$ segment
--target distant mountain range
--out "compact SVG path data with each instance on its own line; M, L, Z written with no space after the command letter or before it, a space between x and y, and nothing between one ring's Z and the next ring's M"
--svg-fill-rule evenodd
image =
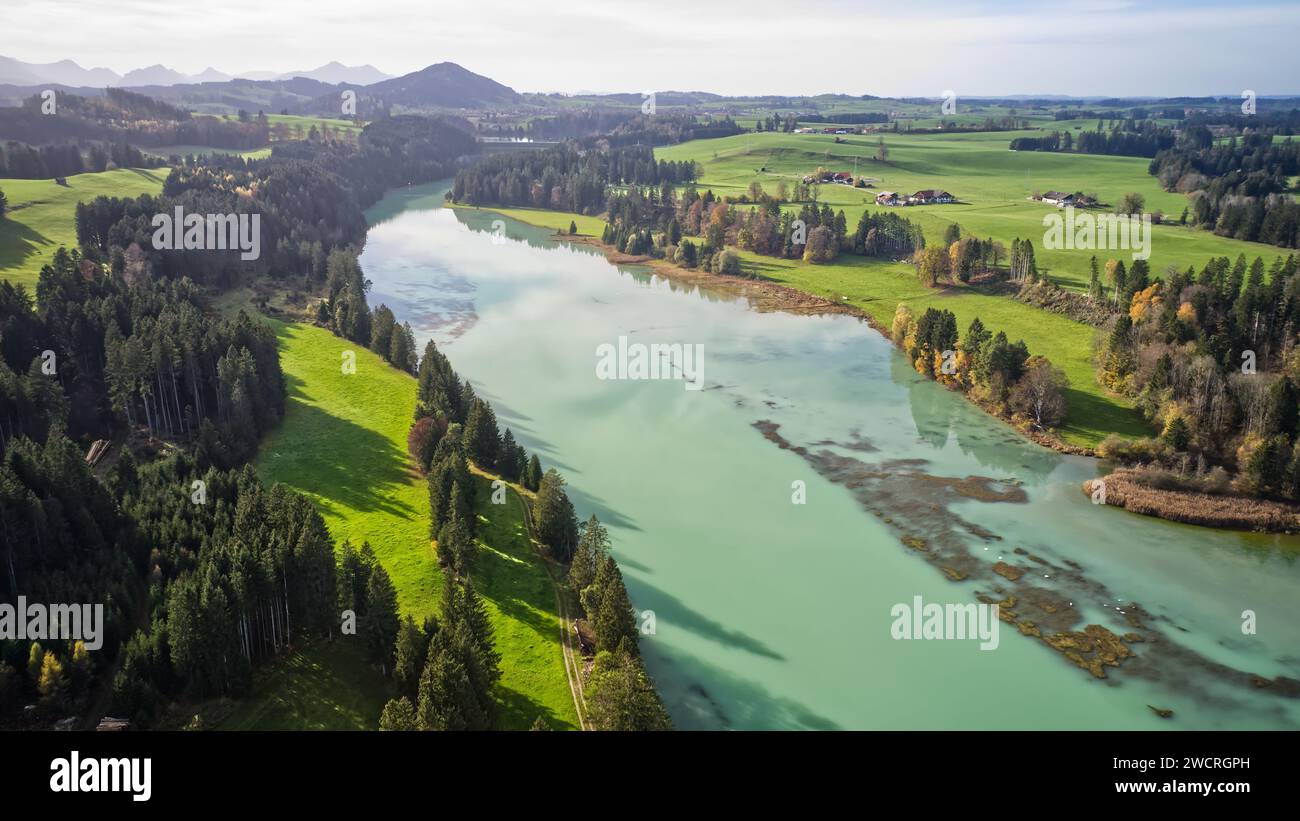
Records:
M100 67L87 69L70 60L44 64L28 63L0 55L0 84L28 86L44 83L75 87L93 87L116 86L124 87L167 86L213 82L227 82L237 78L265 81L304 77L333 85L344 83L361 86L382 82L393 77L370 65L346 66L336 61L310 70L287 72L247 72L231 75L210 67L197 74L188 75L159 64L133 70L121 75L109 69Z

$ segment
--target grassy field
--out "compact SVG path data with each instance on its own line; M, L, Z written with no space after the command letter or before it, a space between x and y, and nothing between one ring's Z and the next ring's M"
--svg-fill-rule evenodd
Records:
M1128 191L1143 195L1147 212L1159 211L1175 222L1188 202L1183 194L1165 192L1147 171L1147 159L1047 152L1019 152L1008 150L1009 141L1016 136L1042 136L1041 131L930 135L889 134L844 136L838 145L832 135L761 133L690 142L655 150L659 159L699 161L705 170L699 184L721 194L740 194L756 179L770 192L781 179L790 184L819 167L857 173L872 182L870 190L836 185L819 185L819 201L845 213L851 231L864 210L893 210L923 226L928 240L938 242L951 222L959 223L967 234L998 239L1008 246L1014 237L1032 239L1039 268L1060 285L1086 291L1091 256L1121 258L1131 265L1130 251L1047 250L1043 246L1043 217L1057 209L1029 199L1034 193L1051 190L1095 192L1103 203L1116 204ZM1212 256L1263 256L1269 263L1281 250L1269 245L1232 240L1178 225L1153 226L1150 266L1159 275L1169 266L1199 266ZM909 193L928 188L944 189L955 195L961 203L889 209L873 203L881 189ZM887 164L874 160L878 140L884 139L889 155ZM1095 127L1094 121L1071 122L1071 128Z
M101 196L132 197L147 193L158 194L170 169L157 169L126 169L77 175L66 178L67 186L61 186L50 180L0 179L0 187L5 193L10 209L0 221L0 278L34 287L41 267L47 263L59 246L76 247L75 204Z
M419 620L436 611L442 577L428 533L428 502L425 484L408 463L404 444L415 406L415 380L372 354L318 327L271 321L281 342L281 362L288 384L288 403L284 423L265 439L255 464L266 483L283 482L315 500L335 540L368 541L397 588L400 611ZM502 658L498 696L503 706L503 726L524 730L541 714L555 727L577 727L563 663L553 588L525 535L519 499L502 506L490 505L488 479L483 478L478 510L481 527L475 586L485 598ZM294 699L321 702L319 709L298 708L303 716L328 707L334 697L326 676L319 685L294 685ZM349 349L356 353L356 374L341 373L342 354ZM274 713L255 704L248 707L249 716ZM276 687L264 690L267 699L285 698ZM369 672L378 683L378 671Z
M576 223L578 235L600 237L604 230L606 222L600 218L550 210L525 208L495 208L479 209L472 206L450 203L447 207L469 210L488 210L534 225L562 232L567 234L571 223Z

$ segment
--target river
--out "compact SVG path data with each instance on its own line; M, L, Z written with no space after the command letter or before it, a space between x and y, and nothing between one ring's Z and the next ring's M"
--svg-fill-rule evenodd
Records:
M1300 700L1282 695L1277 675L1300 680L1300 550L1297 539L1206 530L1167 523L1091 502L1079 485L1099 473L1095 461L1044 450L938 385L920 378L882 335L852 316L807 316L755 311L745 300L682 285L639 268L614 266L591 248L554 241L546 231L492 213L440 208L445 183L396 191L368 212L371 227L361 262L371 286L370 305L386 304L414 329L420 348L431 337L526 448L563 473L581 519L594 513L608 525L636 610L653 612L654 634L642 637L643 654L677 726L687 728L790 729L1300 728ZM1144 641L1125 643L1134 655L1099 679L1011 623L1001 623L996 649L969 639L900 640L893 637L896 605L975 603L980 594L1035 624L1099 625ZM620 341L703 346L703 390L687 390L684 381L597 379L597 349ZM1020 569L1016 581L991 572L997 562ZM1175 711L1162 719L1150 707Z

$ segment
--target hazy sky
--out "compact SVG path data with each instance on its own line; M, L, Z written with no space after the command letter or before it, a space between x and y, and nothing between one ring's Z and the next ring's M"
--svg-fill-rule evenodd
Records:
M453 61L521 91L594 91L697 90L742 94L868 93L885 96L1027 94L1181 95L1300 92L1300 4L1294 0L1050 0L985 2L861 0L747 0L347 0L0 0L0 54L35 63L71 59L86 67L106 66L120 73L157 62L190 74L211 66L225 72L306 70L335 59L349 65L369 63L390 74L402 74L435 62Z

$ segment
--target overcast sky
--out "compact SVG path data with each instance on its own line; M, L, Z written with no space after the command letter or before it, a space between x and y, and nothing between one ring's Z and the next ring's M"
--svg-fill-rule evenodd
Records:
M1300 93L1300 2L1277 0L1050 0L985 2L862 0L476 0L209 0L0 0L0 54L35 63L71 59L85 67L108 67L120 73L156 63L190 74L211 66L226 72L308 70L335 59L349 65L368 64L394 75L449 60L521 91L593 91L699 90L733 94L811 94L825 92L905 96L1024 94L1183 95Z

